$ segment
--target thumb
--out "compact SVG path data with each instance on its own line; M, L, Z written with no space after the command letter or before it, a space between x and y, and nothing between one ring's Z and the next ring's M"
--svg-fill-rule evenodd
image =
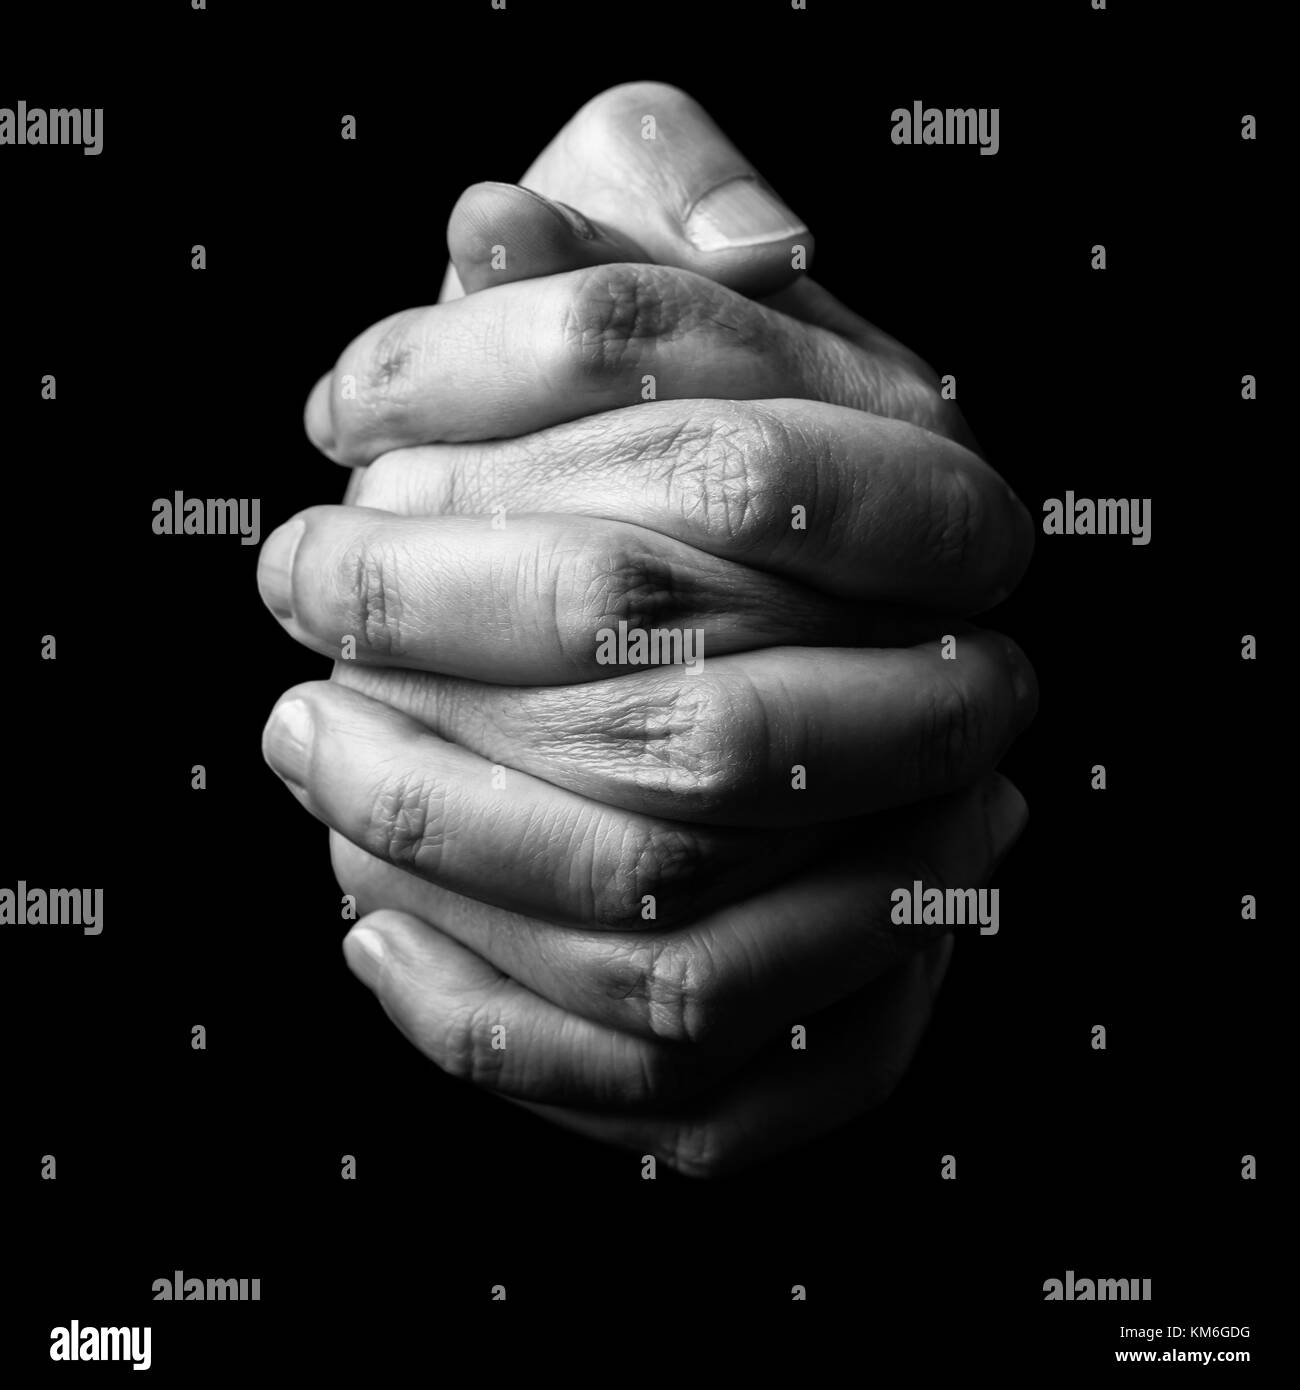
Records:
M526 188L577 209L610 233L642 248L653 262L686 268L749 295L769 293L793 281L810 262L814 243L806 225L781 200L696 101L679 89L657 82L635 82L611 88L587 103L561 130L520 181Z

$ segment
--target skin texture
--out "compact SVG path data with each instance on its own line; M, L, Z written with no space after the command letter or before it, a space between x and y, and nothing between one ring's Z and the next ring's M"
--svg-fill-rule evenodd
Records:
M904 423L820 403L800 401L751 402L690 400L644 403L513 439L393 449L353 475L346 500L352 504L412 515L546 513L599 517L635 524L717 556L836 595L867 602L898 602L972 613L996 604L1019 578L1032 545L1032 531L1023 507L992 468L963 446ZM791 527L798 510L802 529Z
M820 824L907 804L966 785L994 767L1035 709L1034 687L1014 688L1022 672L1008 658L1007 638L973 631L962 640L962 662L944 661L938 641L887 650L773 648L709 661L699 676L684 678L672 668L650 669L576 687L518 689L341 663L335 681L409 716L428 732L482 757L613 807L679 821L740 826ZM792 796L788 769L801 760L816 771L805 790ZM330 699L330 686L298 687L306 697Z
M1024 799L993 768L1036 709L1036 681L1015 643L938 613L978 613L1010 591L1028 563L1033 527L919 359L791 270L791 248L812 239L688 96L656 84L630 84L588 103L518 187L476 184L458 203L447 232L454 265L440 305L396 315L357 338L310 396L307 432L328 457L355 467L345 506L311 508L267 540L258 574L265 600L291 635L318 652L355 644L330 681L297 686L278 703L263 742L268 760L303 805L330 826L336 874L365 915L345 940L345 958L409 1039L443 1069L591 1137L656 1154L688 1175L715 1175L807 1139L879 1103L905 1071L923 1033L953 940L890 921L890 890L901 885L978 887L1024 829ZM620 623L702 629L707 657L701 669L605 666L594 659L596 629ZM788 1045L794 1023L818 1041L806 1052ZM658 138L638 133L652 111Z
M956 412L940 395L933 374L864 323L850 339L753 301L690 272L660 266L614 264L494 287L460 300L395 314L368 329L345 350L327 387L316 389L307 408L308 431L327 454L348 465L359 465L403 444L513 436L637 402L652 376L655 399L811 399L898 419L950 436L958 431Z

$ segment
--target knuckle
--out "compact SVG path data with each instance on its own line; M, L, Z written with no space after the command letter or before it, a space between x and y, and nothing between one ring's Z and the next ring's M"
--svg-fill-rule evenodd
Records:
M662 821L648 820L627 826L608 866L599 863L596 869L599 879L593 886L592 898L594 922L607 929L636 930L644 925L642 911L645 897L654 897L657 924L690 916L687 900L691 886L705 866L707 856L699 838L688 828Z
M988 739L988 721L983 705L964 681L940 675L926 686L916 759L918 789L923 793L950 788L960 783L965 771L979 759Z
M332 374L330 397L331 415L338 440L350 454L357 454L368 439L384 435L392 421L405 411L418 370L421 346L412 331L421 314L412 308L389 317L353 343L343 355Z
M523 740L551 765L563 761L579 777L579 786L602 788L599 798L674 820L723 822L763 791L770 738L768 715L762 698L749 681L736 679L737 672L707 671L686 680L670 669L623 678L531 692L524 699L507 694L489 716L506 738Z
M401 867L407 867L427 877L433 876L441 859L444 840L445 820L444 809L445 791L407 775L380 789L374 798L364 836L364 847L371 853Z
M378 407L399 402L412 381L419 356L419 343L410 330L420 317L418 310L406 310L391 316L377 326L367 354L359 364L361 372L358 388L364 400Z
M664 557L634 544L616 540L597 544L588 543L577 552L570 595L562 581L557 588L557 625L562 641L570 653L585 664L591 661L598 631L625 623L629 632L655 626L668 619L679 606L676 576L672 564Z
M476 999L453 1010L444 1021L438 1033L433 1056L441 1069L455 1078L480 1086L493 1087L499 1084L506 1057L505 1050L493 1046L494 1028L499 1021L490 1010L486 999Z
M662 700L640 703L637 726L628 732L632 745L631 782L636 791L662 802L665 815L689 819L712 818L745 803L755 793L757 768L752 749L764 746L765 724L761 703L752 688L734 689L706 674L689 682L675 681Z
M374 655L389 658L400 656L402 649L402 600L397 578L396 551L390 543L363 537L349 546L341 560L345 587L344 613L347 631L356 636L361 646Z
M677 319L680 295L677 274L663 267L630 263L597 266L580 274L565 312L562 332L579 378L598 379L619 375L636 364L639 352L657 339L670 335Z
M779 534L788 520L781 507L786 489L786 463L792 454L792 442L784 425L769 412L744 402L720 403L712 412L706 428L683 430L673 462L673 483L687 519L702 526L706 534L737 550L748 551Z
M634 1005L646 1030L655 1038L668 1043L697 1044L712 1032L714 1008L718 990L717 970L712 954L694 938L661 935L633 943L608 970L608 992Z

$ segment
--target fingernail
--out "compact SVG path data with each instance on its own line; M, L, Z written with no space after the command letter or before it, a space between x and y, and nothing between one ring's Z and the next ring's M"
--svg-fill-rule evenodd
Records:
M371 928L359 926L353 928L345 939L345 943L350 947L345 953L350 968L371 988L377 990L383 976L386 964L386 950L382 937Z
M278 619L287 620L293 618L293 567L296 550L305 530L305 520L296 518L275 530L264 544L259 559L257 578L260 592L264 602Z
M271 767L298 792L305 792L310 768L313 728L311 711L305 700L296 699L282 702L273 712L263 734L263 754Z
M730 180L705 193L695 204L686 218L684 229L689 240L700 251L714 251L761 244L809 234L806 225L777 197L751 177L742 176Z
M512 192L517 189L527 194L551 212L557 215L576 235L585 240L594 240L597 234L594 228L580 212L568 205L523 185L498 184L500 188L508 189Z
M1028 807L1024 798L1011 781L995 773L985 788L984 805L990 848L995 865L1000 862L1021 835L1028 819Z
M576 235L585 240L596 240L597 233L590 223L577 210L566 204L550 199L552 207L559 211Z
M1027 723L1037 708L1037 685L1032 669L1017 645L1009 639L1005 639L1005 648L1018 716L1022 725Z

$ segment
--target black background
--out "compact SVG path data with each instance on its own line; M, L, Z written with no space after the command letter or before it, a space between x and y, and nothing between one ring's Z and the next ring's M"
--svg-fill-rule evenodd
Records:
M856 1366L977 1348L988 1366L1107 1367L1124 1325L1251 1324L1255 1366L1268 1354L1263 1254L1277 1172L1266 1061L1274 1056L1283 841L1271 806L1280 742L1263 679L1285 636L1264 614L1292 513L1280 493L1272 321L1280 314L1280 160L1260 58L1275 44L1259 4L1207 11L1067 2L1030 11L767 4L635 6L467 2L417 13L284 7L272 18L214 3L87 18L61 7L49 32L5 44L0 106L104 106L104 152L0 147L6 549L10 596L3 884L103 886L106 930L5 929L5 1165L11 1291L5 1353L55 1377L47 1334L55 1324L151 1324L155 1375L173 1384L245 1367L255 1345L274 1365L357 1352L375 1368L408 1347L436 1369L451 1349L476 1354L467 1311L543 1311L567 1348L612 1325L658 1361L689 1327L741 1344L828 1312L858 1347ZM818 235L816 279L958 381L959 400L987 453L1038 517L1046 496L1151 497L1153 543L1042 536L1026 583L988 622L1015 635L1038 668L1042 711L1004 767L1029 799L1032 824L1001 872L1002 932L961 940L934 1025L907 1081L885 1108L800 1153L722 1182L642 1181L636 1156L592 1146L440 1076L399 1036L348 970L324 830L295 806L260 759L260 727L281 690L328 668L285 638L255 591L256 550L231 537L153 536L155 497L261 497L263 536L305 504L339 499L345 480L302 436L301 408L313 381L369 322L438 294L446 215L467 182L516 178L578 105L604 87L636 77L672 81L697 96ZM1000 107L1000 153L891 145L890 110L912 104ZM1134 1308L1042 1302L1043 1280L1078 1275L1152 1278L1154 1302ZM173 1272L263 1280L259 1305L153 1304L149 1284ZM1244 632L1260 638L1260 663L1239 660ZM1261 921L1240 921L1245 892L1259 895ZM341 1154L357 1155L358 1182L339 1181ZM1261 400L1240 400L1244 372L1259 376ZM1244 1153L1260 1157L1260 1181L1241 1181ZM944 1153L958 1156L958 1181L938 1180ZM1243 113L1259 118L1260 140L1240 140Z

